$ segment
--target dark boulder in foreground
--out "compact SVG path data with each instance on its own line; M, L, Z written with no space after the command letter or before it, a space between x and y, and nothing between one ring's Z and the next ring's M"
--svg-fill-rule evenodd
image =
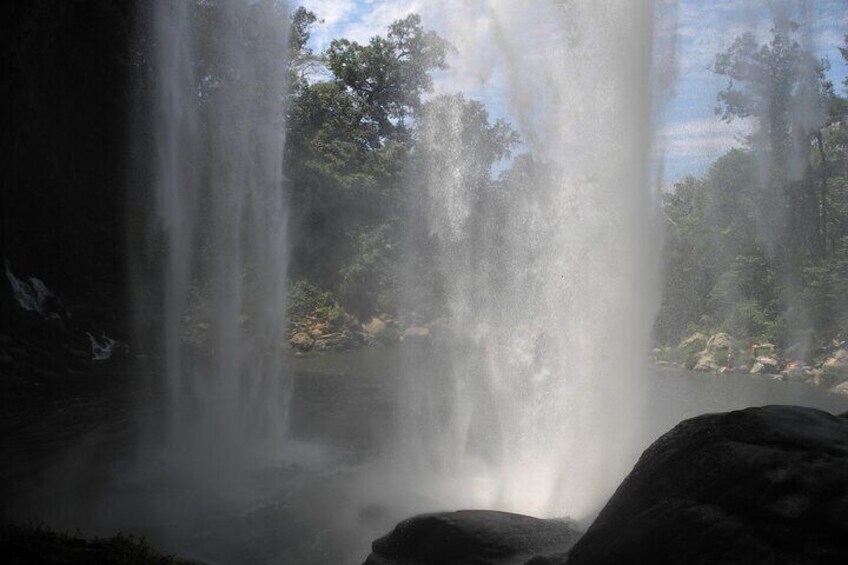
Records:
M392 533L375 542L366 565L492 564L523 563L530 565L612 565L803 564L842 565L848 562L848 413L837 416L813 409L788 406L769 406L726 413L705 415L682 422L648 448L582 539L567 523L496 512L472 511L418 516L400 523Z
M480 510L462 511L420 515L401 522L387 535L375 541L365 565L459 565L463 564L492 565L523 563L535 555L567 551L580 536L567 520L546 520L510 513Z
M568 565L628 563L633 564L848 564L848 420L813 409L784 406L770 406L697 417L680 423L648 449L586 533L569 554Z

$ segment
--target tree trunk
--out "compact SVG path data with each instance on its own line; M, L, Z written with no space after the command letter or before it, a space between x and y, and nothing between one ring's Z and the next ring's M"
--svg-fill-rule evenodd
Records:
M828 171L826 156L824 147L822 131L817 129L814 134L821 157L820 184L820 219L821 223L820 228L823 245L824 255L828 256L828 212L827 193Z

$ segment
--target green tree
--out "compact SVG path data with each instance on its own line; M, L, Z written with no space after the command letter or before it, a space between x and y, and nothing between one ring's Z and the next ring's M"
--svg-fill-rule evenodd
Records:
M811 51L802 47L797 38L799 26L791 21L777 19L768 43L760 45L752 33L746 33L736 38L728 50L715 56L714 72L729 77L728 87L718 94L717 112L726 122L738 118L754 118L758 126L749 141L767 170L764 188L768 191L772 209L780 213L772 222L773 227L760 236L777 243L776 247L792 251L791 263L808 254L823 255L827 247L827 176L818 175L821 180L818 184L811 163L811 149L815 140L821 140L822 129L827 126L827 107L833 86L825 80L825 72L829 67L826 60L817 59ZM823 158L823 145L818 145Z
M348 88L362 103L368 117L378 125L381 135L386 136L404 134L408 120L421 106L421 94L432 91L431 71L447 68L446 58L452 47L434 32L422 30L420 16L413 14L390 25L386 37L374 36L366 46L344 39L333 40L326 54L327 65L337 82Z
M432 317L442 314L444 296L440 294L446 283L435 259L437 252L472 265L487 253L475 252L471 245L497 245L505 214L517 212L502 199L504 185L493 178L494 164L508 157L518 141L518 134L502 120L491 121L483 103L465 98L462 94L438 95L423 105L415 129L415 143L409 167L412 192L408 197L408 209L416 211L416 216L408 215L406 224L409 261L407 273L413 273L410 282L414 287L410 307L418 313Z
M318 59L309 45L312 27L318 20L316 14L301 6L292 13L289 34L288 53L289 91L296 95L308 84L308 73L318 65Z
M451 48L441 37L422 28L420 18L413 15L393 23L385 36L374 36L366 46L343 39L335 40L319 58L308 47L311 26L317 21L317 16L299 8L293 15L291 40L293 89L290 101L286 151L287 179L295 223L291 232L296 235L291 268L294 278L306 278L320 287L335 292L345 307L359 315L396 308L396 278L402 221L406 215L405 184L408 160L416 143L413 133L416 117L423 105L421 97L432 89L432 71L446 67L446 57Z

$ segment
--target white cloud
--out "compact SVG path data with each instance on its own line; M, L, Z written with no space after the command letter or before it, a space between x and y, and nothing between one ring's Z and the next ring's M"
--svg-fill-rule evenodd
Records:
M754 125L753 120L735 120L729 124L716 118L709 119L700 118L668 125L660 130L657 137L657 150L669 158L691 157L689 158L717 157L731 148L742 144L741 137L751 132Z
M366 42L375 35L381 35L385 33L389 25L395 21L403 18L410 14L415 13L423 16L427 3L422 0L376 0L370 4L370 9L361 11L360 16L349 23L343 30L343 36L361 43Z
M384 34L388 26L394 21L402 18L411 13L423 14L433 2L418 0L295 0L294 4L303 6L315 13L321 21L314 26L312 37L314 46L319 50L326 48L332 39L345 38L362 43L366 42L375 35Z
M312 35L312 42L319 51L327 47L332 39L340 37L338 33L340 29L351 17L357 11L357 3L353 0L297 0L295 4L302 6L316 14L320 21L313 26Z
M344 37L366 43L372 36L385 33L389 24L411 13L420 13L425 28L435 30L457 47L458 54L450 58L450 70L434 74L436 92L463 92L486 103L492 117L510 118L516 103L510 97L510 69L530 62L526 59L530 44L541 35L547 35L543 3L527 4L503 0L481 3L476 0L293 0L293 4L306 6L324 20L314 28L313 45L318 50L326 47L331 39ZM686 162L697 166L739 144L739 136L750 132L752 124L739 120L727 125L713 116L716 93L726 86L726 78L709 72L716 54L727 49L736 37L747 31L753 31L761 41L767 40L770 24L769 3L791 0L679 0L674 14L677 25L670 33L676 33L677 56L672 59L678 64L676 94L664 109L670 124L657 133L657 146L667 159L687 169ZM841 42L848 20L844 0L822 0L814 4L812 38L821 53L830 55L839 81L844 74L841 62L831 54ZM528 33L519 38L500 38L492 17L505 10L499 17L527 18ZM498 42L511 41L518 58L507 65Z

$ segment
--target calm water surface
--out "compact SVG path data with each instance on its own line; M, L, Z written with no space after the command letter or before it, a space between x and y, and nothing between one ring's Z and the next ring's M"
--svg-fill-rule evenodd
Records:
M290 563L295 564L362 563L372 540L409 514L438 504L415 485L383 472L392 456L399 386L398 367L410 368L408 349L375 349L292 358L288 366L295 368L289 444L274 468L255 473L237 484L224 477L213 485L195 482L189 472L176 475L152 452L138 453L141 442L137 422L157 419L156 402L141 401L139 389L111 387L108 393L74 399L63 409L31 412L6 415L2 456L6 518L39 521L56 528L102 536L124 530L145 535L161 549L213 563ZM696 374L681 370L657 370L648 384L644 407L644 426L634 459L647 445L682 419L705 413L769 404L799 404L838 413L848 411L848 399L807 385L777 382L765 377ZM417 351L417 369L405 378L438 380L443 361L435 352Z

